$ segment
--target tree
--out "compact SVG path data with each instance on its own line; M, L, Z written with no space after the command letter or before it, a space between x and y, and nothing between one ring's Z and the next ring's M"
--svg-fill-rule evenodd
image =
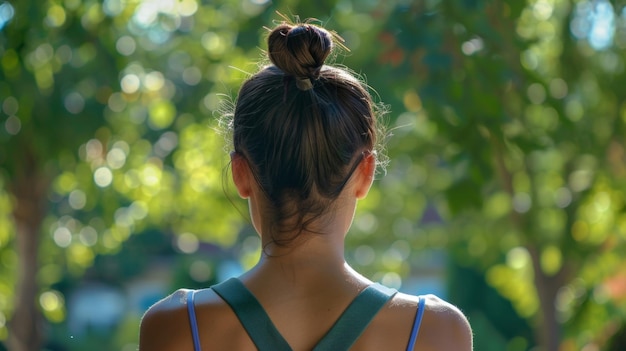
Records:
M624 206L623 199L625 159L623 89L617 88L624 84L624 17L619 15L623 8L611 2L533 1L527 4L498 1L479 2L462 0L447 2L419 2L396 6L379 38L385 49L379 58L387 67L374 70L393 82L393 94L401 98L407 112L398 117L397 125L410 125L392 145L394 151L408 154L412 159L389 170L395 176L417 179L410 183L417 198L404 202L434 202L443 217L443 223L426 230L431 235L415 236L410 240L416 246L438 234L440 243L449 246L454 260L484 272L489 283L513 303L519 314L532 320L538 342L544 350L579 349L588 344L602 345L623 319L624 312L609 295L607 281L623 268L618 259L625 249ZM396 201L395 186L384 181L380 186L387 192L380 202ZM412 206L420 210L399 212L408 218L420 218L423 206ZM369 75L372 82L382 77Z
M1 228L7 228L0 241L8 272L16 271L16 284L12 279L2 280L0 288L2 313L10 316L8 346L15 351L39 349L43 338L41 312L51 322L64 320L64 296L50 287L63 276L59 272L67 270L78 277L91 264L97 254L115 253L129 236L150 227L182 235L185 240L203 240L226 246L231 245L244 221L223 195L222 173L228 163L222 135L217 133L221 104L232 100L233 91L247 75L257 69L258 49L265 37L261 27L277 17L264 3L250 3L238 8L239 2L226 0L201 5L193 0L160 2L149 0L130 3L114 1L49 3L41 5L26 1L0 3L0 51L2 66L0 77L0 98L3 128L0 132L2 183L2 213L11 212L11 222L3 219ZM300 7L305 12L331 12L334 1ZM8 331L0 326L0 337Z
M53 2L40 6L30 0L13 3L2 2L2 10L0 98L3 109L2 152L0 156L5 190L11 195L16 261L9 261L8 271L17 268L17 282L13 291L11 280L4 282L2 293L6 300L15 299L15 304L3 304L3 313L11 314L8 345L15 351L39 349L42 339L40 308L49 320L58 321L64 318L63 298L57 291L46 291L60 274L40 274L58 271L57 267L67 267L76 275L90 265L95 254L115 252L129 235L149 225L157 225L175 232L188 232L222 244L231 242L240 220L224 206L220 173L225 163L221 137L215 133L215 122L207 123L206 118L218 100L212 90L216 81L225 84L241 76L240 72L226 69L226 63L215 64L224 54L239 63L242 50L229 44L235 40L239 13L229 12L228 1L221 6L199 7L195 1L185 1L174 7L169 4L104 2L67 2L64 7ZM193 26L195 11L204 12L196 19L206 22ZM4 237L0 243L5 249L10 237ZM195 115L176 112L192 111Z
M93 38L92 33L77 31L74 38L59 36L56 27L63 25L66 19L65 12L55 12L53 7L48 10L29 1L22 1L12 5L6 2L2 4L6 25L0 38L2 53L2 73L0 92L4 115L4 129L2 134L3 150L0 159L7 189L14 199L12 210L16 233L15 237L17 257L18 279L15 290L16 301L11 324L16 333L12 334L10 343L15 350L37 349L40 341L40 325L37 311L34 307L38 290L35 278L39 267L37 259L40 240L40 230L48 209L47 202L48 190L54 178L56 165L49 162L63 156L77 141L93 133L102 120L91 106L98 103L98 89L112 84L110 75L106 74L113 61L109 55L103 56L101 73L80 81L81 72L91 72L89 60L93 56L104 53L102 47L91 43ZM72 46L78 42L85 43L74 52ZM66 68L72 61L72 69ZM77 26L76 22L67 25Z
M274 11L317 18L344 37L352 52L341 53L336 61L358 69L392 110L389 120L394 135L387 144L392 162L360 207L351 236L349 257L373 276L397 283L419 263L422 248L444 248L455 263L485 275L486 281L511 302L518 314L532 322L538 344L547 350L579 349L588 344L601 344L623 323L625 311L616 306L619 259L625 248L624 163L623 49L626 42L623 9L607 1L538 0L527 3L460 0L444 2L283 1L279 3L225 0L201 4L196 1L65 1L63 5L24 0L0 3L0 144L0 215L0 255L8 277L17 277L0 281L0 312L12 316L9 340L12 350L37 350L43 336L37 324L39 310L53 323L64 319L63 295L51 288L64 269L79 277L98 255L115 253L132 234L152 228L180 235L183 241L203 240L229 246L245 222L223 195L223 172L228 162L217 123L222 102L232 101L236 89L249 72L255 72L265 32L259 29L279 18Z

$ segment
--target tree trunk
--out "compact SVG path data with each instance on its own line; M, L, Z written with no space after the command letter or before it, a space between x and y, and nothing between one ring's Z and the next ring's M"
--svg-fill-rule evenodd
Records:
M529 247L529 252L532 259L534 274L534 279L539 300L538 324L535 328L535 336L542 351L558 351L561 342L562 332L560 324L557 319L556 308L555 303L559 289L564 285L564 271L560 271L553 276L549 276L544 273L541 267L540 260L540 254L537 248Z
M38 307L38 289L36 277L39 268L38 261L38 255L41 227L45 214L46 195L48 187L47 177L40 170L33 154L25 150L22 167L16 174L10 187L11 192L15 199L13 215L17 231L15 243L18 260L17 273L17 280L13 316L8 325L9 333L7 344L10 351L37 351L41 349L43 337L41 312Z

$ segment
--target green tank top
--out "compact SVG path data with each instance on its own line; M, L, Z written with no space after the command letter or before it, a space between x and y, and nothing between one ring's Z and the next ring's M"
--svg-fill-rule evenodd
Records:
M280 334L261 305L251 292L237 278L232 278L224 282L211 287L231 308L237 316L244 328L259 351L292 351L286 340ZM349 305L332 327L313 349L314 351L347 350L352 346L367 327L378 312L398 291L377 284L373 284L364 289Z

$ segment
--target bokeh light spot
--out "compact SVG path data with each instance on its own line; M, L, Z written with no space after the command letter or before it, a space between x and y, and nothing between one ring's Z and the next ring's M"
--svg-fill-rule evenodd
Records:
M2 106L2 110L5 114L10 116L14 115L18 112L19 108L19 104L16 98L12 96L9 96L3 101Z
M533 83L528 87L527 92L528 97L530 101L534 104L540 104L544 102L546 97L546 93L545 89L541 84L537 83Z
M138 91L140 87L141 82L138 76L134 74L127 74L121 79L120 83L122 91L128 94L132 94Z
M84 226L79 233L79 239L82 244L88 247L90 247L96 244L98 239L98 234L96 230L92 227L90 226Z
M174 105L168 101L162 100L157 102L152 105L149 111L149 122L151 127L155 129L162 129L166 128L170 126L174 120L176 113L176 109Z
M186 232L179 235L176 240L176 246L180 251L184 253L189 254L193 253L197 251L199 247L199 240L195 235L191 233Z
M466 55L469 56L473 55L478 52L482 50L484 47L484 43L482 39L477 37L463 43L461 47L462 52Z
M136 43L134 39L130 36L121 36L116 42L116 49L121 55L125 56L129 56L133 54L135 52L136 48Z
M528 252L525 248L521 247L515 247L507 252L506 259L507 265L513 269L521 269L527 266L530 262L530 257Z
M101 142L96 139L92 139L87 142L86 147L86 160L88 161L92 161L101 159L103 150L103 146Z
M111 171L108 167L99 167L94 173L94 182L100 187L106 187L110 185L113 179L113 175Z
M126 108L127 104L121 93L112 93L108 100L108 106L111 111L116 112L121 112Z
M133 219L137 220L141 220L145 218L148 214L149 213L147 204L145 202L141 201L134 201L129 207L129 212Z
M73 209L78 210L83 209L86 204L86 195L83 191L76 189L78 190L74 190L70 193L68 201L70 205Z
M82 95L77 92L71 92L65 97L64 101L64 105L67 111L73 114L78 114L82 112L85 106L85 100Z
M189 274L192 279L197 282L205 282L209 280L212 276L213 272L210 265L206 262L199 260L192 262L189 268Z
M225 50L225 46L220 36L213 32L206 32L201 38L201 43L204 48L211 54L217 56L222 54Z
M65 227L59 227L54 231L53 235L53 239L57 246L64 248L68 247L71 244L72 240L72 235L69 229Z
M386 286L396 289L397 289L401 288L402 284L402 280L401 276L397 273L393 272L388 272L383 275L383 276L381 280L381 283Z
M516 193L513 198L513 208L516 212L521 213L525 213L531 208L532 202L531 198L528 193L519 192L521 193Z
M51 6L48 10L47 15L45 19L46 24L52 27L60 27L65 23L66 19L66 15L65 11L63 7L55 4Z
M153 71L153 72L148 73L144 78L143 82L146 89L150 91L157 91L161 89L164 85L165 81L164 77L162 73L157 71Z
M124 10L126 2L128 1L116 0L105 0L103 6L103 10L106 15L113 17L119 15Z
M550 245L544 248L541 253L540 262L541 267L544 273L550 276L558 272L562 265L562 255L561 251L559 247Z
M560 99L564 98L567 96L568 92L568 88L567 84L563 79L559 78L555 78L550 82L549 87L550 94L553 98Z
M568 188L564 187L560 187L562 188L557 189L554 194L554 198L556 205L560 208L564 208L568 206L572 201L572 196L571 192Z
M122 149L118 148L113 148L107 153L107 157L106 158L108 166L112 169L119 169L123 167L126 161L126 154Z
M55 291L48 291L40 294L40 304L43 309L47 311L52 311L58 309L62 306L62 299L59 293Z
M404 105L407 110L413 112L417 112L421 110L422 108L422 102L419 96L416 91L412 90L409 90L405 92L403 99Z
M538 20L541 21L545 21L549 19L552 15L553 13L554 7L552 3L546 0L539 0L532 6L533 12L534 17Z
M21 120L16 116L10 116L5 122L5 129L8 134L12 135L16 135L20 132L21 128Z
M188 85L193 86L197 85L202 79L202 73L199 68L193 66L185 69L182 74L182 78L184 82Z
M13 7L12 7L10 3L6 2L0 5L0 31L13 17L15 12Z
M198 8L198 3L194 0L182 0L178 5L178 11L181 16L191 16L193 15L197 12Z

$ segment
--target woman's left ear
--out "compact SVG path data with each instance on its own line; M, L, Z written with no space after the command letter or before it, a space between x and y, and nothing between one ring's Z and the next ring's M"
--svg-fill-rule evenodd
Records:
M355 195L357 199L363 199L368 193L373 181L376 168L376 159L375 155L371 152L367 152L364 157L361 161L358 169L359 177L357 185L356 183Z
M249 166L246 159L240 154L236 152L233 152L230 154L231 158L231 169L232 173L233 181L237 189L238 193L241 198L245 199L249 197L251 192L250 175L250 171Z

